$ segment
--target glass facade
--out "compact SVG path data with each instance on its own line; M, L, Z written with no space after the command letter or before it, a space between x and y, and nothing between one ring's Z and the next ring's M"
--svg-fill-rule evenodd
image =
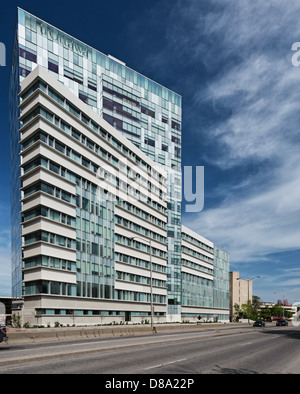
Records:
M21 234L21 204L20 202L21 198L20 187L21 189L20 172L20 153L21 147L19 143L19 131L20 123L18 120L20 113L18 106L19 102L18 94L20 89L20 84L19 77L20 73L19 66L19 54L17 50L15 50L11 71L10 78L9 105L10 111L9 115L10 121L10 167L11 189L11 259L12 281L12 296L16 298L22 297L22 251L21 247L22 243ZM18 37L16 32L15 41L17 42Z
M77 239L76 243L77 255L77 296L82 297L90 297L111 299L114 298L114 204L110 201L104 201L97 207L99 201L96 195L92 192L91 188L86 188L85 185L80 185L76 187L77 196L76 223L76 235Z
M181 213L181 99L182 97L132 70L123 63L88 46L19 8L18 10L18 24L11 78L11 133L12 181L12 198L17 201L12 201L12 228L13 296L21 296L21 274L19 198L19 155L17 111L19 86L23 79L38 65L43 66L72 92L118 130L159 165L163 166L168 174L168 301L170 313L180 313L181 281L180 277ZM108 276L103 284L104 294L113 294L112 279L113 243L111 238L112 228L107 224L105 233L110 234L103 245L106 255ZM81 275L86 277L92 269L88 261L98 257L86 251L77 255L79 260L86 263ZM86 212L81 204L78 208L78 236L87 237L83 222ZM82 204L83 198L92 203L92 195L82 195L82 189L78 188L77 192ZM106 211L113 215L113 206L106 206ZM92 289L82 287L81 293L85 294ZM86 242L93 242L87 238Z
M212 281L192 274L184 273L183 271L182 276L182 306L200 306L208 308L213 306L213 288Z
M229 309L229 274L230 268L229 257L229 253L216 245L214 245L214 274L213 289L214 293L213 297L214 301L214 307L216 308Z

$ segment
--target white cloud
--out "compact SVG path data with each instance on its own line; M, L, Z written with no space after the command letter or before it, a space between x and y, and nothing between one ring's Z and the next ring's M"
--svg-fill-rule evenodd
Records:
M215 106L221 105L232 112L227 119L220 121L216 119L207 132L207 139L216 145L218 155L212 156L205 155L207 161L224 169L246 164L250 161L279 160L284 162L293 158L295 154L295 142L299 142L298 123L300 119L298 108L298 104L300 100L300 93L293 86L300 85L300 75L299 70L294 68L288 60L277 60L275 69L272 61L265 56L257 57L253 54L247 63L234 67L219 78L210 83L205 93L200 92L198 99L200 105L202 100L213 102Z
M300 129L300 89L295 87L300 85L300 69L291 65L291 45L300 31L298 27L299 2L291 2L287 8L282 2L275 1L270 4L260 2L210 1L211 5L219 5L206 16L204 26L199 26L199 37L208 37L211 33L216 41L219 57L216 61L220 68L213 78L207 80L205 89L193 91L199 111L207 105L215 109L216 116L205 130L205 124L200 131L199 138L205 137L209 152L198 152L207 162L224 172L221 187L216 185L216 193L222 199L218 206L206 210L193 217L185 214L183 223L229 250L232 262L245 262L265 260L270 253L299 249L300 231L300 160L299 155ZM227 170L245 172L245 177L242 181L240 176L226 185ZM216 66L212 61L212 52L204 54L207 68ZM191 16L191 21L195 20L197 3L192 1ZM214 190L210 190L206 197L214 196ZM199 54L196 49L194 61ZM247 172L251 164L252 171ZM217 116L223 113L227 115Z
M300 210L299 166L296 171L290 170L275 169L273 172L269 171L265 174L260 174L260 180L254 177L247 183L247 187L242 187L238 194L224 188L224 202L217 207L205 210L193 216L186 214L183 219L184 224L229 250L232 262L247 262L262 259L268 254L290 250L295 250L299 248L300 230L299 218ZM266 182L264 188L258 189L256 183L263 184L264 178Z

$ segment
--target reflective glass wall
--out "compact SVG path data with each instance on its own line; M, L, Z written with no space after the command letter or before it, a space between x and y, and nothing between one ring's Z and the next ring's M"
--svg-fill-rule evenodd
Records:
M220 308L229 310L229 274L230 268L229 257L229 253L223 249L215 245L214 246L214 281L213 290L214 294L213 298L214 302L214 308ZM229 321L229 315L225 315L228 317Z

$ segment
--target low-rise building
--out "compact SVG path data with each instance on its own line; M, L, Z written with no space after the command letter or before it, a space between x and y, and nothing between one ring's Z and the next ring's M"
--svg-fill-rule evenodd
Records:
M210 241L185 226L182 226L182 263L181 267L182 287L182 319L190 321L229 321L229 253L216 246Z

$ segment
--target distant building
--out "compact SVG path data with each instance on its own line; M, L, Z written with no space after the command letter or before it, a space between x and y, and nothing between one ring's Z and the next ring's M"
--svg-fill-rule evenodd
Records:
M278 306L284 309L284 315L287 316L287 313L292 313L292 319L297 319L297 305L293 305L288 303L288 300L285 300L284 304L281 300L278 300L277 303L273 302L259 302L259 310L261 311L267 308L271 309L272 308ZM274 316L273 314L270 319L273 321L281 320L284 316L278 315Z
M235 311L234 307L236 303L240 308L244 304L248 304L248 300L252 300L253 292L253 284L252 280L247 280L239 278L239 272L233 271L229 273L229 286L230 300L229 304L230 312L230 321L233 321Z

